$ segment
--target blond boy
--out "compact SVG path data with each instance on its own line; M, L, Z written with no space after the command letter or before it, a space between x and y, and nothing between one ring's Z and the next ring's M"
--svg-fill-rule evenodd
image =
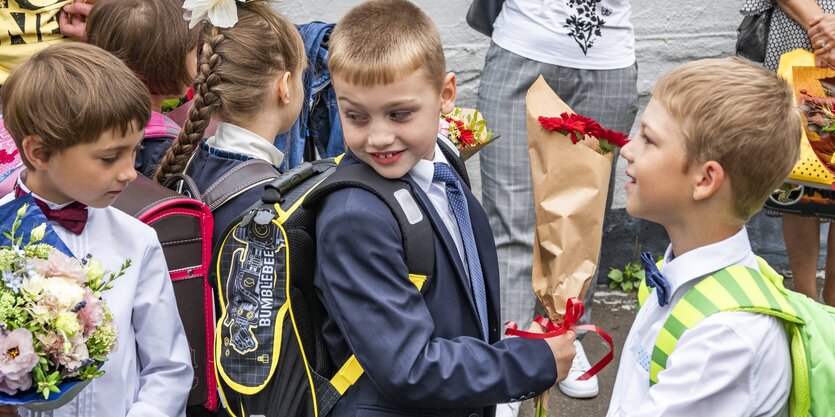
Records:
M800 122L791 88L771 72L738 58L700 60L680 66L663 77L655 86L653 96L642 117L640 131L621 152L627 163L627 210L630 215L662 224L671 240L660 271L663 279L642 306L625 342L608 416L786 416L791 380L791 366L787 339L781 322L772 316L739 312L724 312L710 315L682 334L654 385L650 385L650 360L660 329L682 296L706 275L736 264L759 269L744 225L759 209L766 198L786 177L799 156Z
M179 316L162 249L153 229L126 214L109 206L135 177L134 156L150 114L150 97L146 88L121 61L100 48L84 44L61 44L46 48L15 69L3 85L2 96L6 126L14 139L26 168L18 181L15 192L2 197L0 204L10 201L17 195L31 193L46 214L56 232L76 257L91 255L107 269L115 272L127 257L133 263L104 296L113 314L118 333L117 347L103 367L104 376L95 380L68 404L52 412L52 416L183 416L193 375L188 346ZM22 408L17 411L24 416L32 413ZM53 216L50 212L67 213L73 215Z
M455 76L446 72L439 34L433 23L419 8L404 0L369 1L351 10L337 25L330 42L330 65L348 152L339 167L365 163L384 178L409 182L413 197L434 225L434 272L421 291L409 281L400 229L390 209L373 193L356 187L336 191L326 198L317 217L317 267L315 284L327 313L324 329L325 341L334 363L341 364L353 353L365 372L334 407L331 416L393 416L398 415L493 416L494 404L531 398L566 376L573 357L573 332L543 341L517 338L500 340L498 273L494 241L484 212L437 143L439 114L453 110L455 95Z

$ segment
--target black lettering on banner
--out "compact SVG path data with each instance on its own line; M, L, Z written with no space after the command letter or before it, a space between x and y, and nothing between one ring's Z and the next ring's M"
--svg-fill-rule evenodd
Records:
M15 8L9 8L9 0L0 0L0 22L5 22L5 34L0 34L0 45L7 43L5 39L12 45L19 45L26 44L28 39L31 43L44 41L44 34L55 35L60 35L60 30L57 19L60 9L51 9L38 13L38 11L61 2L61 0L13 0L13 5L18 4ZM26 33L28 21L30 30L34 28L35 33ZM35 35L35 39L24 37Z

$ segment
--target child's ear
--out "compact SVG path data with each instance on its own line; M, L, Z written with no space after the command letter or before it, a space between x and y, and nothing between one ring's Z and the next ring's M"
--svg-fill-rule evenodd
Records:
M452 112L455 106L456 92L456 78L455 74L450 72L445 75L441 90L441 110L444 114Z
M37 135L31 135L24 138L21 144L21 151L26 158L35 170L40 170L46 168L50 156L41 137Z
M292 75L290 71L286 71L276 79L275 90L276 96L279 103L283 105L287 105L290 103L291 95L291 91Z
M693 199L697 201L705 200L715 194L725 181L725 176L723 167L717 161L708 161L699 166L695 167L694 175L695 177L695 184L693 190Z

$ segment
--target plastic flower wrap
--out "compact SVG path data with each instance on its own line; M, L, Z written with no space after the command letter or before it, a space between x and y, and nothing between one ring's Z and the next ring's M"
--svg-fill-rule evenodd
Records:
M498 140L501 135L493 135L493 132L486 127L486 122L478 111L474 109L465 109L456 107L451 113L441 115L439 123L439 134L447 137L452 144L457 147L461 155L462 159L467 160L480 150L485 146Z
M118 273L110 273L103 270L99 262L87 256L79 260L73 256L47 222L29 194L0 207L0 227L3 231L0 240L0 394L0 405L24 405L44 410L58 407L71 399L79 389L75 386L104 374L99 368L116 347L117 333L111 312L102 299L102 293L113 287L114 280L123 274L130 265L130 260L125 261Z

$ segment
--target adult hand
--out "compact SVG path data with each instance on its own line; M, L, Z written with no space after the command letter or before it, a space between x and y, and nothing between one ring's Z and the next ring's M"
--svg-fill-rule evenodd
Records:
M830 49L826 52L821 54L816 54L815 58L817 66L822 67L826 67L835 69L835 49Z
M0 417L19 417L16 407L10 406L0 406Z
M809 21L810 25L807 34L815 50L816 55L822 55L827 54L835 48L835 15L831 14L822 14Z
M95 4L95 0L76 0L72 3L65 5L59 15L59 28L62 34L76 39L83 40L86 38L86 20Z

